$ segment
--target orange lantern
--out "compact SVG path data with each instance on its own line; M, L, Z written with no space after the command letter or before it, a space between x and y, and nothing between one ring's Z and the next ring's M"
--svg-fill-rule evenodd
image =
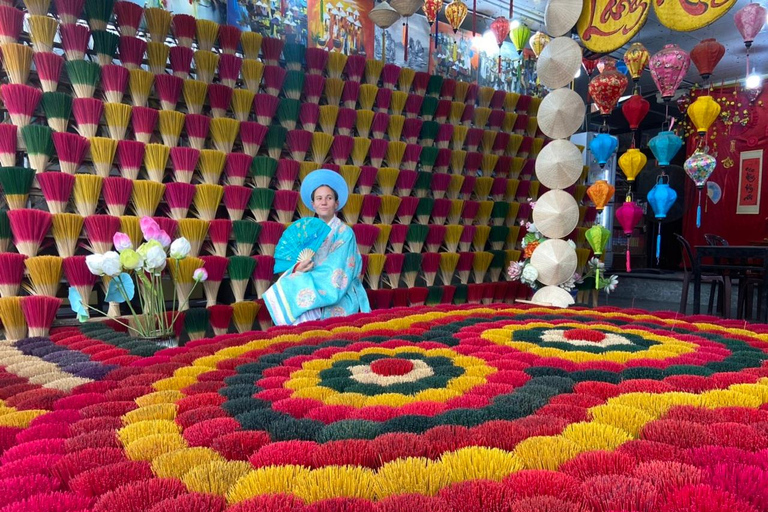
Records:
M587 190L587 194L594 203L599 212L603 210L613 197L616 189L605 180L599 180L590 186Z
M426 19L431 27L437 19L438 14L443 6L443 0L425 0L423 7Z
M466 18L469 10L462 0L454 0L445 7L445 16L455 33L457 32Z

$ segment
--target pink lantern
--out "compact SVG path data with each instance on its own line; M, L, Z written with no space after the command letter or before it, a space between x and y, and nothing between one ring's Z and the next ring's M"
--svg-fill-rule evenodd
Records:
M660 92L665 102L669 102L685 76L690 66L691 61L689 55L676 44L669 44L651 57L649 63L649 67L652 77Z
M626 200L616 211L616 216L621 226L624 233L627 237L626 264L626 268L627 272L631 272L630 259L629 241L635 227L643 217L644 214L642 209L633 201Z
M762 29L766 21L766 9L757 3L750 3L736 13L734 17L735 24L737 29L742 36L747 50L751 47L752 43L757 35Z

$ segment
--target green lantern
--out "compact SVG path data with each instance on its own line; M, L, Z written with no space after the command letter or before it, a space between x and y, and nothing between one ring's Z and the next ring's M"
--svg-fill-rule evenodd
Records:
M593 250L596 256L601 256L603 253L610 239L610 231L601 225L594 225L585 232L585 237ZM595 288L599 290L599 265L595 270Z
M530 38L531 34L529 27L523 23L519 23L516 27L511 30L509 36L519 54L521 54L526 44Z

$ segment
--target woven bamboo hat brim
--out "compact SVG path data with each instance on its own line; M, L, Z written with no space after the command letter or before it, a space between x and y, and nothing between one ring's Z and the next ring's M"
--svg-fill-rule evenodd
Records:
M574 197L570 194L562 190L550 190L538 199L533 210L533 221L536 228L547 238L563 238L572 232L578 224L579 216L579 210L578 205Z
M375 23L379 28L386 29L393 25L397 21L402 17L388 2L382 2L369 11L368 18Z
M546 32L553 37L557 37L565 35L572 29L579 19L583 5L583 0L550 0L545 9L544 17Z
M544 49L540 55L537 62L537 74L541 83L549 89L557 89L568 85L574 78L581 65L582 52L578 44L573 40L568 37L557 37L550 42Z
M576 303L569 292L557 286L545 286L537 291L533 296L530 302L547 306L565 308Z
M550 189L564 189L574 184L580 178L583 168L583 161L581 152L577 146L568 140L553 140L544 147L536 158L535 163L535 171L537 179L545 186Z
M585 116L586 106L578 93L567 88L562 88L552 91L543 98L537 114L537 122L542 132L549 137L555 139L565 139L577 132L581 127Z
M566 282L572 277L577 267L577 256L575 250L565 240L553 239L544 242L535 249L531 258L530 262L538 272L538 281L546 285L556 286Z

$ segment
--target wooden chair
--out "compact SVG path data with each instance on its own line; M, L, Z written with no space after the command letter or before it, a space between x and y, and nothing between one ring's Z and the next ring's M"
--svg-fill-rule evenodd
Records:
M758 298L757 307L760 312L762 304L760 293L763 281L761 276L754 272L740 272L737 270L728 271L728 276L731 280L738 279L737 312L736 317L740 319L751 319L753 310L753 298L756 291L758 292ZM705 234L704 237L707 244L711 246L729 246L728 240L718 235L712 234ZM745 260L745 264L750 263Z
M708 314L713 314L715 297L717 296L717 307L718 311L722 311L724 318L730 318L731 286L731 282L730 277L717 275L701 275L702 284L710 284L711 288L708 304ZM674 234L681 246L683 267L684 274L679 312L685 315L687 307L688 290L694 276L694 270L695 260L692 248L686 239L678 234Z

